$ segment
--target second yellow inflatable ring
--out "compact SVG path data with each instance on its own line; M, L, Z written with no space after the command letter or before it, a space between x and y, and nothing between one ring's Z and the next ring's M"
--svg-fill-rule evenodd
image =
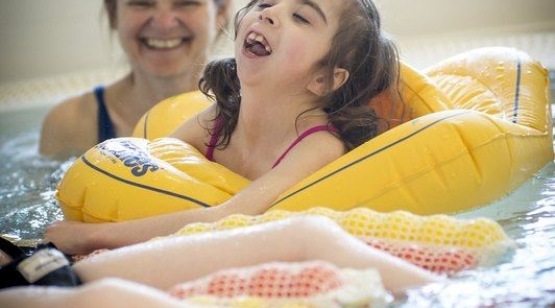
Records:
M507 48L488 48L470 51L442 62L423 72L419 72L406 64L402 65L400 89L402 104L395 97L396 91L379 97L370 104L389 122L390 129L319 170L282 194L270 209L301 211L318 205L337 210L365 207L380 211L406 210L418 214L454 213L469 210L501 198L529 179L541 168L553 159L552 127L550 111L547 70L520 51ZM90 150L74 163L61 182L57 194L63 213L70 219L89 221L121 221L191 208L215 206L230 197L249 182L217 164L208 161L194 149L176 140L164 138L186 118L206 107L209 103L197 93L188 93L162 102L145 116L135 131L135 138L110 140Z

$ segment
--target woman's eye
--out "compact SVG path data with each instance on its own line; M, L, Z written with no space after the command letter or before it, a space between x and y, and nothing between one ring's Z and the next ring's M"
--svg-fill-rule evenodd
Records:
M199 1L189 0L185 0L181 1L176 1L174 4L175 7L184 7L199 6L200 4L200 2Z
M131 0L130 2L129 0L127 4L130 6L139 7L149 7L154 5L154 3L153 1L145 0Z

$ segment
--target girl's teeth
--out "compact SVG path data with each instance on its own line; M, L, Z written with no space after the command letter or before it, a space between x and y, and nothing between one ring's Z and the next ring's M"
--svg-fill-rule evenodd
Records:
M250 33L249 33L247 37L247 41L260 43L268 53L268 54L272 53L272 49L271 48L267 43L264 37L264 36L261 35L253 32Z
M253 32L249 34L247 38L250 40L255 41L261 43L263 43L264 39L265 38L261 35Z

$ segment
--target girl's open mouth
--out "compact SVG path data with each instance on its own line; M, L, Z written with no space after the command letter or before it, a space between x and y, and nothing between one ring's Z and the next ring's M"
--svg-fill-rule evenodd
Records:
M272 53L272 49L267 41L263 35L254 32L250 32L247 36L244 43L244 49L253 54L260 57L267 56Z

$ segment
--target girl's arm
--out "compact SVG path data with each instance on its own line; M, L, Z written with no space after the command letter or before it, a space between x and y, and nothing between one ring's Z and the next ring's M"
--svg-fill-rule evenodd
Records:
M210 208L202 208L178 212L131 221L115 223L89 224L74 222L58 222L48 227L46 231L46 239L51 241L61 250L69 254L85 254L100 248L115 248L146 241L154 237L168 235L177 231L187 224L195 222L213 222L235 213L250 214L260 214L265 212L276 198L284 191L307 176L343 154L343 146L341 142L329 134L315 134L297 145L278 166L256 180L243 190L229 200L218 206Z

